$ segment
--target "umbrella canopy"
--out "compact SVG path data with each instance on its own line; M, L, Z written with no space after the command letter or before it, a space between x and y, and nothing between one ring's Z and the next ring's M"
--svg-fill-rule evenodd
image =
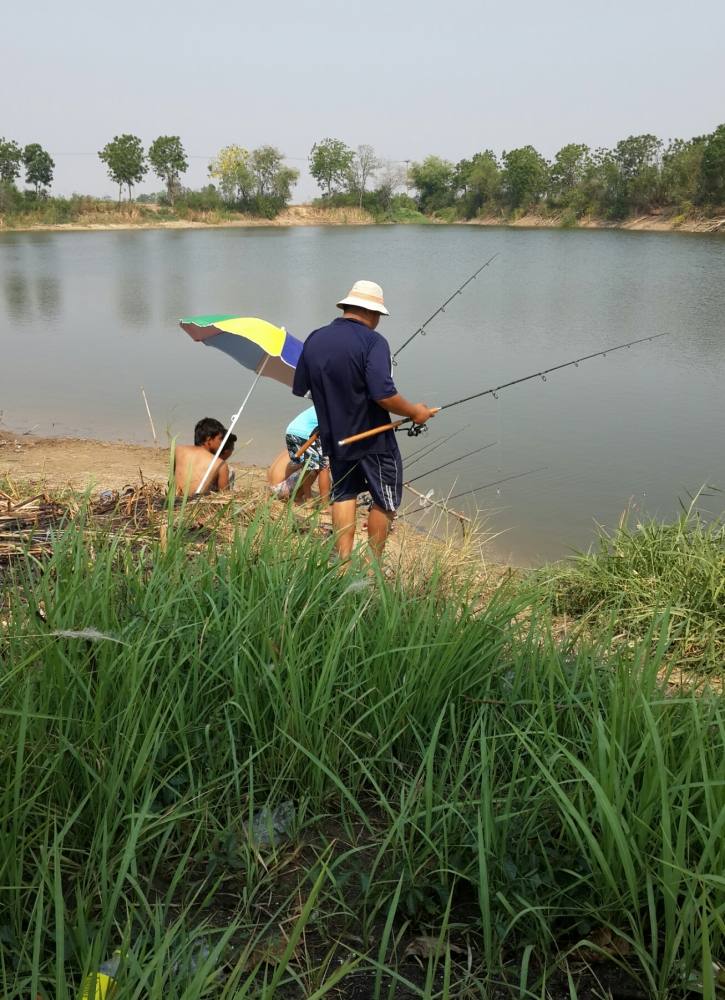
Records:
M221 350L248 369L272 378L291 388L295 371L302 349L302 343L284 329L258 318L223 315L209 315L180 319L180 326L196 341Z

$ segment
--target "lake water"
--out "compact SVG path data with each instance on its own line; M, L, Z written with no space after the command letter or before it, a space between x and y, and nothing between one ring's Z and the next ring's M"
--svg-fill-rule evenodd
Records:
M400 439L404 455L455 431L455 437L409 469L412 477L489 441L495 446L416 483L416 489L458 492L543 465L545 470L482 491L459 505L488 509L496 556L533 564L591 544L597 522L613 527L625 507L664 516L678 511L678 502L707 482L725 487L725 239L715 236L604 231L518 230L456 226L401 226L397 227L281 228L107 232L8 233L0 236L0 403L3 425L14 430L148 442L151 437L139 386L145 386L158 432L189 441L195 420L206 414L229 420L253 377L225 356L195 344L176 325L180 316L219 312L261 316L302 337L337 314L333 304L358 276L380 281L392 316L380 325L394 349L481 263L497 251L500 255L401 356L396 375L399 390L434 406L603 347L661 332L670 336L521 386L439 415L426 437ZM282 446L284 427L301 406L280 384L261 380L239 431L238 460L265 464ZM710 502L718 513L725 505L716 495Z

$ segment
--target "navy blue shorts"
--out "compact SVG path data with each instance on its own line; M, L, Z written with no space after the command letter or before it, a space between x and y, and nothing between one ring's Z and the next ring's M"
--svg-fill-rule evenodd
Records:
M332 502L354 499L360 494L367 491L371 494L374 504L385 511L395 512L401 504L403 484L403 472L401 456L397 449L393 452L370 455L354 460L329 459L333 484L331 498Z

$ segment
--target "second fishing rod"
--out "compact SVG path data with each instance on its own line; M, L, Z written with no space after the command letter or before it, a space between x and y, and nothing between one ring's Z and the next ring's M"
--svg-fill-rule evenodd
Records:
M489 395L495 398L501 390L536 379L546 380L549 374L572 366L578 367L580 363L598 357L605 357L609 354L638 344L652 341L669 335L665 333L653 335L596 351L591 353L512 380L431 409L433 415L443 411ZM425 425L417 425L408 417L350 436L338 441L338 445L345 446L390 430L395 430L407 424L413 425L408 429L409 436L415 436L425 429Z

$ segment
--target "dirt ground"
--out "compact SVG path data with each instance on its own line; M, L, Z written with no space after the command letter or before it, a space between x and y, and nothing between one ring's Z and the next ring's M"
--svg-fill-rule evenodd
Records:
M168 450L123 443L63 438L42 438L0 430L0 477L8 477L14 480L41 480L54 487L70 486L76 489L92 487L118 489L141 478L145 480L166 481L168 473Z

